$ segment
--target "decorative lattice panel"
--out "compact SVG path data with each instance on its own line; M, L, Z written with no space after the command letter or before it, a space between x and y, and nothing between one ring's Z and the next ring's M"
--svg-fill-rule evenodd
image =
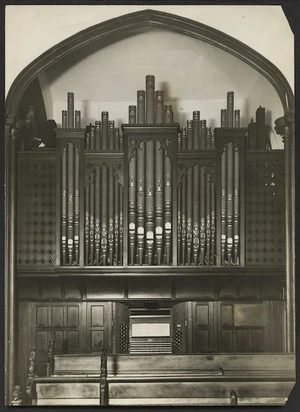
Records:
M128 325L122 322L121 321L120 328L120 352L123 353L127 353L129 348L129 336Z
M271 152L258 159L248 159L246 166L246 260L248 265L283 265L285 262L285 202L284 171L284 160L283 155Z
M175 331L173 338L173 347L175 351L182 348L182 331L178 329L178 330Z
M33 265L50 266L55 264L56 256L56 233L55 229L56 221L56 179L55 158L51 159L39 154L38 157L30 157L19 158L18 162L17 183L17 261L18 265Z

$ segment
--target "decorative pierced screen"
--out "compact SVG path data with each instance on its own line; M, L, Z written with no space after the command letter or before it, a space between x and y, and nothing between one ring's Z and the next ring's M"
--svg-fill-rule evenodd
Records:
M120 351L121 353L125 353L128 352L129 346L129 338L128 325L122 322L121 321L120 328Z
M56 180L55 157L53 160L45 157L40 152L37 156L20 158L18 162L17 183L17 188L18 192L17 201L17 261L18 265L33 265L50 266L55 264L56 256L56 233L55 229L56 221Z
M264 158L248 160L246 166L246 260L248 265L283 265L285 262L285 214L284 159L282 153L275 153L275 156L271 151L268 155L264 153Z
M182 348L182 331L178 329L177 329L174 334L173 339L173 345L174 351L175 351Z

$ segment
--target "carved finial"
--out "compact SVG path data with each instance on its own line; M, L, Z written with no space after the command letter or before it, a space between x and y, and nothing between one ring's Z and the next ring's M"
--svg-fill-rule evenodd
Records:
M27 405L31 405L32 403L32 399L34 395L34 377L36 376L35 372L36 362L35 364L36 358L36 348L34 347L30 348L29 361L28 376L26 386L26 399L27 399L26 403Z
M53 371L54 357L54 346L56 337L56 333L55 331L51 331L50 336L48 349L47 366L47 375L48 377L52 375Z
M12 399L13 397L11 404L13 406L22 406L22 395L21 390L19 385L15 385L13 388Z
M235 391L230 391L230 405L236 406L238 402L237 401L237 395Z

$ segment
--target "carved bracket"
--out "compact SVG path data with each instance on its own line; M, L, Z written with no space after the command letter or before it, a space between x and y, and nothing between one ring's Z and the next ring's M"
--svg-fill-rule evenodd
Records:
M187 176L188 172L188 170L187 172L188 167L193 167L194 165L198 165L199 167L204 166L205 168L205 175L210 174L211 176L211 181L216 184L216 169L215 162L210 160L206 160L184 159L184 161L179 161L178 166L178 184L182 183L183 176Z
M99 167L103 166L112 167L113 169L113 174L118 181L121 185L123 188L124 180L124 173L123 162L118 159L102 159L102 160L98 162L88 163L86 164L85 173L85 186L86 186L90 183L95 183L96 168Z

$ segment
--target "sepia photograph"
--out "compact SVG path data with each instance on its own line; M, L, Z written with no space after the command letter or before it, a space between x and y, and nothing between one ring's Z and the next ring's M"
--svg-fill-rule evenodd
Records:
M5 384L5 406L38 407L169 407L254 407L286 405L296 382L295 297L295 143L294 34L281 5L101 5L100 1L92 5L6 5L5 10L5 303Z

